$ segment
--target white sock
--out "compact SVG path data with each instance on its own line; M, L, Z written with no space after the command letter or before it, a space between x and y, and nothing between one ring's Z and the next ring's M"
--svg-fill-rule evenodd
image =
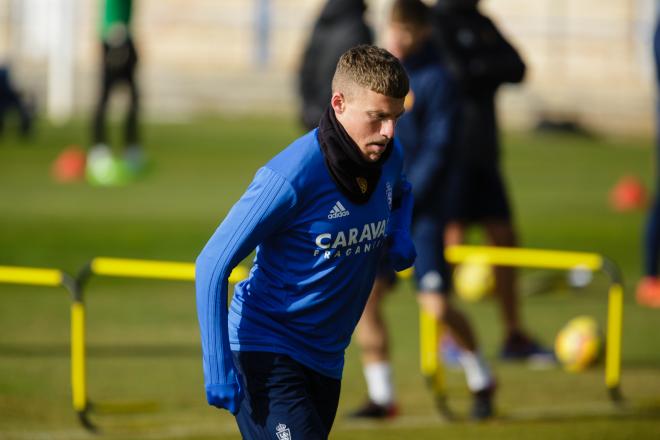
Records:
M473 392L477 392L485 389L492 385L493 381L492 375L485 361L478 353L462 350L459 355L458 359L465 372L468 388Z
M394 399L394 390L392 382L392 369L390 363L386 361L367 364L364 368L364 373L367 384L369 398L375 403L381 405L389 405L393 403Z

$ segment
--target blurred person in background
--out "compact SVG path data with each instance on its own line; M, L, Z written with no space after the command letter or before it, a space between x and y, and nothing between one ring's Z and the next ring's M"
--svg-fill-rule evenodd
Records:
M386 50L364 44L348 50L340 57L332 83L332 94L317 128L300 137L256 172L254 180L214 233L196 260L196 299L201 335L206 396L209 404L233 412L244 439L327 439L337 411L345 350L366 303L385 243L394 268L401 271L414 263L415 253L409 231L413 202L409 184L402 173L404 151L394 137L396 122L404 111L404 99L409 89L408 76L398 60ZM256 256L248 279L237 283L228 309L228 274L256 248Z
M444 256L443 236L445 223L443 211L447 170L451 165L457 113L459 103L456 84L447 71L432 40L431 11L421 0L394 0L386 32L386 48L401 60L410 78L411 89L406 98L406 110L397 127L397 135L404 148L404 172L411 183L415 203L412 227L412 236L418 255L414 267L420 307L449 329L461 348L458 359L465 372L468 386L474 397L471 417L478 420L490 417L493 413L494 379L485 361L478 351L478 344L471 326L462 312L453 306L449 297L451 277ZM360 349L368 393L368 401L353 413L352 417L387 418L397 414L389 349L389 337L381 309L381 305L385 295L392 287L395 277L385 254L370 296L356 331L356 340Z
M313 28L311 35L304 51L300 69L298 73L298 87L301 100L301 109L300 118L303 125L308 131L317 127L321 116L326 108L332 93L331 84L337 61L343 52L352 47L362 44L370 44L374 41L372 31L365 21L366 6L364 0L328 0L322 10Z
M648 217L644 238L643 249L644 247L644 275L637 287L636 298L639 304L650 307L660 308L660 279L658 276L658 269L660 249L660 104L658 104L656 119L656 167L655 171L656 175L655 198ZM656 71L656 92L660 87L660 19L656 19L656 23L653 44L654 56Z
M446 181L447 186L445 246L463 244L467 228L474 225L482 227L490 245L514 247L517 243L507 191L500 169L500 151L495 99L499 87L506 83L519 83L523 80L526 68L519 54L499 31L493 22L478 10L479 0L438 0L435 6L435 37L441 49L447 66L458 81L460 100L460 122L456 140L457 146ZM500 353L501 358L546 363L554 362L553 354L534 340L523 330L519 310L515 272L511 267L495 267L495 290L500 306L506 334Z
M19 133L22 137L26 137L30 135L32 126L32 116L29 107L19 93L12 84L10 74L10 68L6 65L0 65L0 137L4 132L5 120L9 112L14 111L17 113L19 120Z
M143 171L146 164L143 150L139 138L138 126L139 94L136 73L138 58L131 27L133 4L133 0L100 0L102 57L100 92L93 119L92 134L93 138L92 145L88 153L87 166L87 176L91 183L102 185L113 185L126 183ZM123 160L116 160L113 156L106 129L106 117L111 93L122 84L127 86L130 100L124 123Z

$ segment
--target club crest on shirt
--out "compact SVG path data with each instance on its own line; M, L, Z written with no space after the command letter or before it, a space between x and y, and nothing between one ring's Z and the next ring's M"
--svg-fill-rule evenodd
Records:
M386 182L386 195L387 199L388 207L391 212L392 209L392 204L393 194L392 185L389 183L391 182Z
M357 177L356 180L361 191L364 195L366 193L368 188L368 184L366 179L362 177Z
M289 428L284 424L281 423L276 426L276 435L278 439L279 440L292 440L291 434Z

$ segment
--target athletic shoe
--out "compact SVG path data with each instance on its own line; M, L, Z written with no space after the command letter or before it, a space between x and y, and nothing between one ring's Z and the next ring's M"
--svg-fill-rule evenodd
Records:
M353 412L348 415L352 418L384 419L395 418L398 414L398 406L394 403L387 405L381 405L376 403L369 399L365 404Z
M494 413L494 407L493 403L496 387L495 383L490 386L473 394L473 404L470 415L472 420L481 421L493 417Z
M660 278L651 276L646 276L641 279L637 287L636 296L637 301L640 305L653 308L660 308Z
M124 157L123 164L126 171L131 177L135 178L139 177L145 173L147 169L148 163L142 148L138 145L132 145L127 147L124 153Z
M536 363L556 363L554 353L529 337L521 333L512 333L506 340L500 352L500 357L504 360L525 360Z

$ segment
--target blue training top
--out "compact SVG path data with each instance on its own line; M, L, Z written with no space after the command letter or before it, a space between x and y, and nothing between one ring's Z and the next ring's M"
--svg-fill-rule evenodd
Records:
M402 173L402 149L396 141L391 155L385 163L376 189L366 204L354 204L341 193L329 173L314 129L290 145L259 170L245 193L230 211L197 258L196 273L197 307L202 339L205 385L228 383L232 362L231 351L266 351L286 354L302 364L326 376L341 379L345 349L360 317L374 281L378 261L384 244L393 199L406 183ZM249 277L236 285L233 298L227 315L227 279L232 269L256 247L256 255Z

